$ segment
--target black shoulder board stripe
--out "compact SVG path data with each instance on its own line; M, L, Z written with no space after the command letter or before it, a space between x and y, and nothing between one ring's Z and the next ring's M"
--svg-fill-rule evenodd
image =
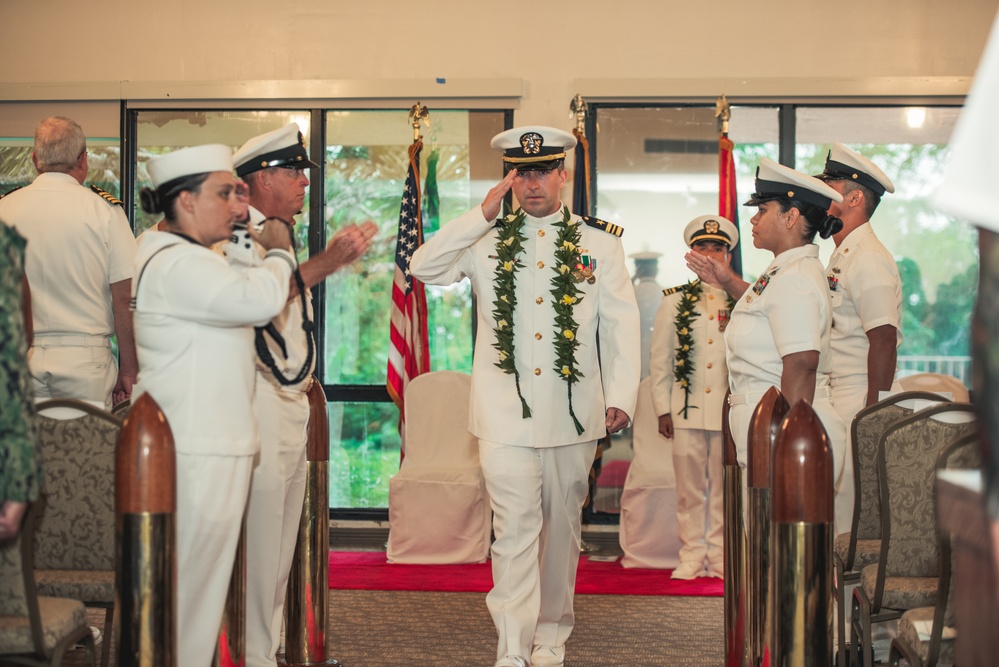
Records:
M623 234L623 228L618 225L611 223L592 217L586 216L582 216L582 220L589 226L596 228L621 238Z
M0 195L0 199L22 188L24 186L18 186Z
M664 296L668 296L680 291L685 290L686 284L680 285L673 287L663 289Z
M91 185L90 187L93 192L105 199L111 204L116 205L123 207L123 202L104 190L95 185Z

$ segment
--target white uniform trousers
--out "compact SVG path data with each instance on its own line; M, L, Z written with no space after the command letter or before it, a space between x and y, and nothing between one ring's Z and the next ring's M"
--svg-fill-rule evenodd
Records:
M109 339L102 336L74 335L60 336L36 335L28 356L33 392L37 401L55 398L72 398L103 404L107 411L112 408L112 391L117 381L118 366L110 347Z
M303 392L278 388L258 379L254 404L261 443L260 459L253 472L247 511L247 566L246 667L275 667L289 574L295 551L304 501L306 481L306 446L309 416L308 398Z
M831 387L831 399L846 428L846 449L843 468L837 482L835 502L836 533L851 531L855 499L855 488L852 449L850 432L853 418L865 405L867 389L866 383L853 385L839 385Z
M682 545L679 554L680 561L701 564L706 558L711 564L719 566L723 565L723 519L724 509L722 473L722 435L720 431L697 429L674 428L672 455L676 478L677 496L677 532Z
M530 656L533 644L563 646L574 626L573 599L580 544L580 513L588 488L588 475L595 453L596 441L546 448L512 446L479 440L480 460L493 511L494 542L491 548L493 584L486 601L498 633L498 658L508 655Z
M247 499L254 456L206 456L177 453L177 658L177 664L187 667L209 667L213 660Z

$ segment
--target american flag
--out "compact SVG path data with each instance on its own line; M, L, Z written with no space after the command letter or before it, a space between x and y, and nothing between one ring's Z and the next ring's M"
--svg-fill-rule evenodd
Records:
M395 266L392 296L390 343L387 374L387 389L400 412L400 434L404 431L404 393L408 382L420 374L429 371L429 354L426 293L423 283L411 276L409 266L413 254L423 241L419 169L422 141L418 140L409 147L409 167L402 200L395 258Z

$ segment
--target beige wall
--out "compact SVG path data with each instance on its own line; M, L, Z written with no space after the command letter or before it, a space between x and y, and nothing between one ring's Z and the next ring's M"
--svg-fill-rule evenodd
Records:
M78 83L101 82L99 97L113 98L136 82L170 82L159 95L154 87L142 91L149 98L166 97L172 86L202 82L346 80L415 82L399 98L416 91L428 104L453 81L472 80L488 95L491 80L523 80L516 122L568 126L568 101L576 91L593 98L662 98L697 95L804 95L964 93L973 74L999 0L848 0L834 4L805 0L722 0L713 3L694 0L609 0L476 2L472 0L433 0L421 3L397 0L193 1L108 0L100 5L64 0L2 1L0 8L4 35L0 42L0 99L32 97L21 84L41 84L39 97L81 96ZM217 96L238 98L240 88L230 86ZM212 85L204 87L204 97L214 96ZM434 84L435 77L447 78L449 84Z

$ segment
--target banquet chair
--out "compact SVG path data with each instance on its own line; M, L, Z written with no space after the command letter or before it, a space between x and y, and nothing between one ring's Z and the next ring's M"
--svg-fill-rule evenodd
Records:
M905 610L935 605L939 574L940 552L936 528L934 496L936 464L943 449L957 438L977 431L974 407L966 403L944 403L921 410L889 427L881 439L878 452L879 488L881 511L881 544L877 562L862 568L859 586L853 591L851 632L853 664L873 667L872 625L876 623L899 618Z
M89 666L95 665L95 652L94 641L87 623L86 611L83 603L77 600L38 595L32 571L34 527L38 505L32 504L24 516L18 537L0 542L0 664L43 665L60 666L66 651L81 642L86 649Z
M491 528L491 509L479 461L478 441L468 430L468 410L471 379L469 375L451 371L437 371L421 375L410 381L405 393L405 453L400 470L389 482L389 536L387 548L387 560L392 563L447 564L485 562L489 552Z
M640 382L633 424L633 459L629 467L620 501L619 541L623 552L622 566L628 568L673 569L679 565L679 551L681 546L678 535L676 518L677 504L676 482L672 459L672 443L658 432L658 420L651 396L651 378L647 377Z
M938 373L918 373L897 379L904 391L924 391L938 393L950 394L951 400L958 402L969 402L969 391L962 381L952 376Z
M954 600L955 588L953 584L955 572L951 554L950 536L944 533L940 538L940 573L935 606L920 607L906 611L899 620L897 634L890 647L889 664L895 667L904 659L910 667L935 667L939 665L953 665L956 631ZM978 433L974 433L958 439L946 447L939 457L937 463L937 471L945 469L980 469L982 464Z
M37 504L38 516L34 539L34 567L39 594L81 600L88 607L103 608L105 612L101 666L107 667L110 657L111 633L114 619L115 529L114 492L115 450L121 422L118 418L86 402L70 399L53 399L37 404L39 437L38 450L43 470L42 494Z
M848 531L839 533L834 540L834 596L837 602L836 618L838 643L837 660L838 667L846 667L847 654L846 645L847 634L846 619L846 588L859 580L863 568L876 562L880 552L881 514L877 462L877 453L881 436L891 425L921 409L943 401L942 397L934 393L914 391L894 394L875 404L862 409L853 419L850 430L851 451L854 474L853 479L855 496L852 521Z

